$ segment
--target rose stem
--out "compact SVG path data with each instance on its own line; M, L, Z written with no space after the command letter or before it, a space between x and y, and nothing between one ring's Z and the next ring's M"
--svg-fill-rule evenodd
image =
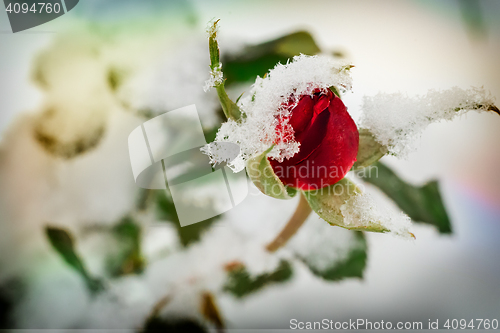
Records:
M273 241L266 246L266 249L270 252L274 252L286 244L288 240L292 237L303 224L312 211L304 195L301 193L299 202L298 206L296 210L291 218L282 230Z

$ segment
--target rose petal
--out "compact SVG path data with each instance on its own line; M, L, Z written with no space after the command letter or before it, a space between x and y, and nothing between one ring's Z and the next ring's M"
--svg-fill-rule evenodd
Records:
M355 162L359 143L359 135L356 125L348 113L345 106L339 98L333 94L314 96L313 101L315 112L323 107L325 98L329 101L327 109L312 117L311 124L296 136L296 140L301 143L300 151L290 159L281 163L271 160L271 165L276 174L285 185L293 186L305 190L310 190L332 185L342 179Z
M304 131L298 137L294 138L301 144L299 152L289 159L282 162L282 164L289 165L294 165L299 163L303 160L307 158L318 148L327 132L327 128L329 123L330 113L327 109L318 116L313 124Z
M315 97L314 105L313 110L313 117L312 121L314 121L314 118L317 116L327 108L328 108L329 104L333 97L331 92L330 90L330 94L323 94L317 98Z
M297 105L292 111L292 115L290 119L289 123L293 128L296 134L302 132L309 124L313 115L313 99L309 96L303 96L299 101Z
M298 187L304 190L319 188L335 184L345 176L355 162L359 144L359 136L357 128L341 100L337 97L330 103L329 110L331 115L329 119L328 129L321 143L308 158L294 167L299 168L303 165L311 171L306 175L302 174L298 176L297 183Z

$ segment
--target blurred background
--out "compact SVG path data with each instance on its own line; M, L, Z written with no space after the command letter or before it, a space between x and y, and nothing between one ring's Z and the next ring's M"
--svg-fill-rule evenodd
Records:
M404 160L384 156L383 161L408 183L419 187L429 180L438 179L442 198L451 221L452 232L443 234L432 225L414 223L415 242L408 242L389 235L369 233L363 236L327 226L313 215L286 248L273 256L262 250L286 222L298 201L280 201L261 195L251 186L249 197L236 208L215 219L180 229L170 196L160 191L143 191L135 185L128 156L127 137L132 130L151 117L190 104L196 104L208 143L213 137L223 118L214 90L204 94L203 83L209 76L206 23L220 17L220 44L230 96L235 98L248 88L256 74L262 75L276 63L299 53L314 54L321 51L353 62L353 90L342 97L352 116L358 119L363 96L400 91L410 96L435 89L483 87L500 99L500 2L494 0L398 1L222 1L84 0L68 14L48 23L13 35L5 11L0 11L0 328L117 328L131 330L156 327L197 331L207 329L287 329L292 318L302 321L365 319L376 321L419 321L455 319L500 319L500 267L498 262L500 227L500 149L500 117L495 113L470 113L453 121L433 124L423 134L417 151ZM191 200L213 205L210 193L198 193ZM352 254L361 252L361 271L338 268L358 263ZM318 268L326 257L330 275ZM367 186L369 191L387 200L377 188Z

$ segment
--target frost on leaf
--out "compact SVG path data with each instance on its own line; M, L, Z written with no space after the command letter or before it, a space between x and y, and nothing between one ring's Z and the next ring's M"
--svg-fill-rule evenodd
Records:
M218 20L214 20L210 21L207 27L206 31L208 35L209 39L210 58L211 64L210 69L211 67L210 77L205 83L204 90L205 92L209 91L211 87L215 87L223 84L223 80L222 65L219 59L219 50L217 41L218 25Z
M210 72L210 78L207 80L205 82L204 88L203 88L205 92L208 92L211 88L221 84L223 83L223 78L222 65L220 62L219 65L215 67Z
M484 89L476 88L465 90L456 87L443 91L431 90L424 95L413 97L409 97L401 93L385 94L380 94L370 97L365 97L362 106L363 114L361 118L361 127L369 130L378 142L387 147L391 154L404 157L415 149L415 143L422 132L429 124L442 120L450 120L471 110L482 111L495 110L493 99Z
M323 219L332 225L339 226L351 230L356 230L376 232L390 232L396 235L408 238L414 236L409 231L411 224L411 220L408 216L401 212L393 212L389 207L385 207L379 203L375 203L374 199L368 194L364 193L352 182L346 178L333 185L317 190L309 191L305 191L304 194L312 209Z
M291 110L303 95L311 95L318 89L325 92L331 85L346 91L351 88L351 78L349 72L350 65L328 56L309 56L301 55L293 58L292 62L285 64L278 64L263 78L258 77L249 94L238 103L243 115L240 121L229 120L223 124L217 135L216 141L226 141L236 143L240 146L241 153L229 166L236 172L243 169L246 161L253 156L261 154L274 144L273 150L267 156L280 161L290 158L299 151L299 144L294 140L293 129L287 119ZM282 127L279 132L275 130L278 124Z
M405 214L401 212L393 212L388 207L384 207L379 203L374 201L370 195L366 194L357 194L346 201L340 208L340 210L344 218L344 226L347 228L359 229L365 226L369 226L374 223L379 225L384 229L398 236L409 238L413 235L409 231L411 224L411 219Z

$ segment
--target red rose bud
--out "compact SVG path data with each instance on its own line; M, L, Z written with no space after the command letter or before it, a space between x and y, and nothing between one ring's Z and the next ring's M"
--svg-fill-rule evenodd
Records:
M287 122L293 127L295 140L300 143L300 151L290 159L286 159L281 163L275 160L269 160L274 172L284 184L303 190L312 190L322 188L336 183L344 177L354 164L358 150L359 142L358 130L353 120L348 113L341 99L329 90L325 93L321 92L314 93L312 97L308 95L301 97L297 105L291 111ZM280 122L276 129L279 133L285 126Z

